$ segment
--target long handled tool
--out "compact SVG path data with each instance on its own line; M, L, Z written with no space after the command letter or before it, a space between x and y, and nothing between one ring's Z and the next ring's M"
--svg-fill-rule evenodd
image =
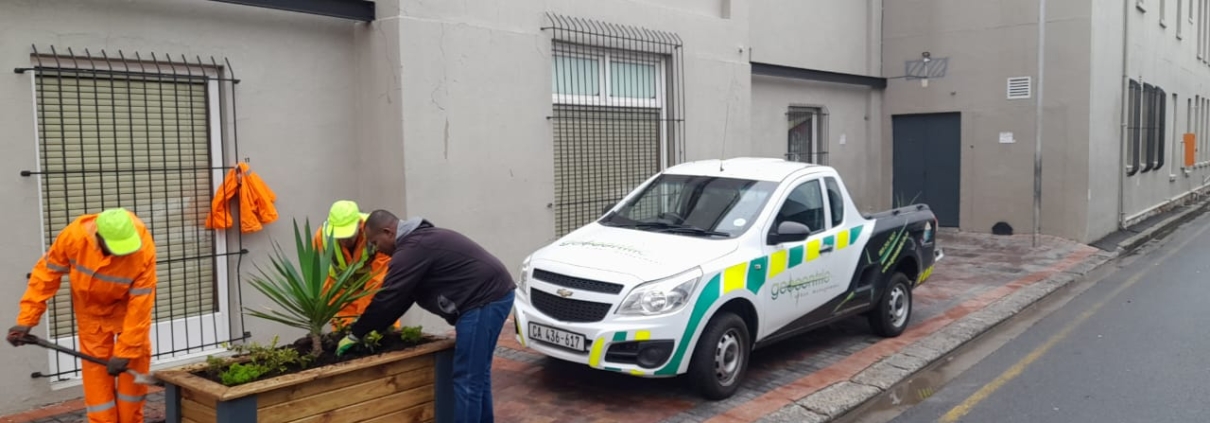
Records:
M108 366L108 361L70 349L42 339L32 334L28 334L22 338L22 342L38 345L42 347L60 352L97 364L104 366ZM124 371L131 375L136 383L144 385L162 385L162 382L156 379L153 375L140 373L130 369Z

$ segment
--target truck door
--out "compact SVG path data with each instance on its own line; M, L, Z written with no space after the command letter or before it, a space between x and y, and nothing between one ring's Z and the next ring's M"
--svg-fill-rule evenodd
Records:
M823 189L823 179L817 175L800 179L792 183L792 187L778 205L774 215L765 231L772 234L782 222L791 221L805 225L811 232L806 241L788 242L770 246L770 271L784 268L788 275L771 280L770 293L761 297L768 314L762 321L764 325L763 332L769 334L780 330L816 309L843 291L848 281L847 275L838 274L828 263L835 248L835 242L829 209Z

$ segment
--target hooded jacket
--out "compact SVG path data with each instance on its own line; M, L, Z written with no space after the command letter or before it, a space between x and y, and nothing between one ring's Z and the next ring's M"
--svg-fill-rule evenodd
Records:
M353 335L360 338L372 331L382 331L408 311L415 302L424 309L441 317L449 324L454 325L462 313L496 301L515 289L516 285L507 269L502 262L466 236L452 230L436 227L426 220L415 218L400 222L396 232L395 251L392 256L384 282L365 311L351 329Z
M228 172L225 179L212 200L211 211L204 224L207 229L226 229L231 227L233 223L229 202L237 196L240 206L239 218L241 231L247 233L260 231L264 225L278 220L278 214L274 204L277 196L259 176L251 171L248 164L241 162Z

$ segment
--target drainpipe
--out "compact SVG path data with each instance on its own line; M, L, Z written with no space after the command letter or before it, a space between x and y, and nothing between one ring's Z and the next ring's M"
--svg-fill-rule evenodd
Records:
M1045 37L1046 15L1046 0L1039 0L1038 34L1037 57L1038 65L1035 129L1034 176L1034 201L1033 220L1034 228L1032 241L1033 247L1038 247L1038 238L1041 228L1040 218L1042 190L1042 148L1043 124L1044 62L1046 41Z
M1129 20L1133 0L1124 0L1122 40L1122 72L1121 91L1122 95L1120 125L1119 166L1117 170L1119 183L1118 188L1118 230L1125 230L1125 204L1124 195L1126 160L1126 151L1128 140L1129 83L1128 62L1128 50L1129 40L1128 36Z

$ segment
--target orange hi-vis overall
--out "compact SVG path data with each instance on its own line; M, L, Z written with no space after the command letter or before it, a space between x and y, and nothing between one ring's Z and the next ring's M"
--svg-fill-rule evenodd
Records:
M49 300L55 296L60 287L62 276L68 275L78 331L80 352L104 359L114 357L129 358L128 368L141 373L149 372L151 353L150 331L152 310L155 302L156 274L156 247L143 222L131 214L142 241L141 250L125 256L107 256L102 250L96 235L95 215L83 215L63 229L47 252L34 267L26 291L21 300L17 324L31 328L39 323ZM82 365L84 396L89 423L142 423L144 402L148 387L135 383L131 375L123 373L116 379L107 373L106 366L85 361Z
M329 270L329 275L325 282L325 289L330 289L335 282L335 278L349 266L361 263L364 267L360 272L373 272L371 278L366 284L364 289L371 290L378 289L383 283L391 257L375 253L372 258L368 257L368 241L365 231L365 222L367 215L363 214L352 252L337 241L337 248L338 252ZM333 319L332 326L335 330L342 325L350 325L362 314L372 301L373 295L368 295L362 297L343 308L336 319ZM322 248L325 238L323 226L316 231L313 241L315 246ZM395 327L399 329L400 323L396 322ZM363 265L370 260L369 266Z

